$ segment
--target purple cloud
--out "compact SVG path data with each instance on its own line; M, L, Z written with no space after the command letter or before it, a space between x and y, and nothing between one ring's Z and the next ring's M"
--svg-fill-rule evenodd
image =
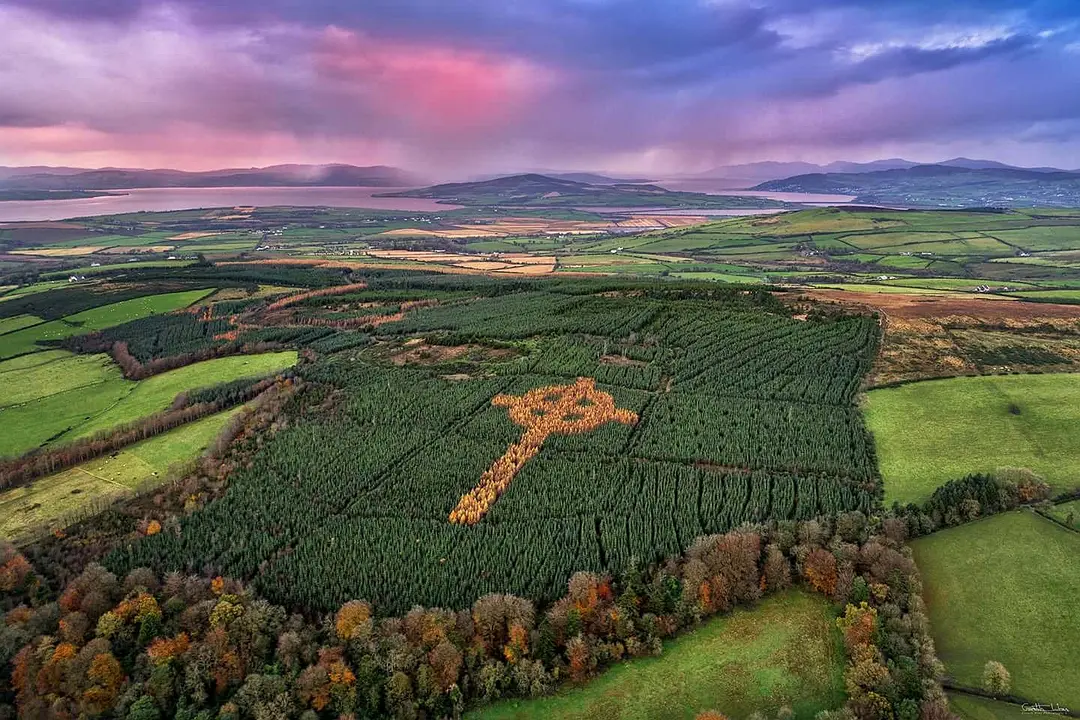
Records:
M708 164L779 157L868 157L880 152L932 155L935 147L997 153L1014 162L1080 164L1080 140L1070 131L1080 119L1080 99L1065 89L1080 86L1079 8L1071 2L897 0L886 5L866 0L550 0L516 4L498 0L367 0L362 3L327 0L183 0L0 0L5 42L0 48L0 164L86 159L101 164L170 164L191 167L269 161L399 162L447 176L541 165L655 171L704 169Z

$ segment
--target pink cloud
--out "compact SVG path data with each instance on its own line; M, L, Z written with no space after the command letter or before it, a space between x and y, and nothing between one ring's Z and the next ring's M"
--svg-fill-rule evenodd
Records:
M402 162L401 150L395 142L356 138L298 136L285 131L251 130L235 130L208 127L190 122L170 122L150 130L104 131L77 124L5 128L0 134L0 164L43 164L128 167L166 167L195 170L287 163L318 163L351 162L359 165L376 164L398 164Z
M519 58L455 47L387 41L331 26L325 30L314 54L314 67L317 74L363 102L368 107L397 118L417 130L452 134L464 134L503 126L519 117L557 83L558 75L551 70Z

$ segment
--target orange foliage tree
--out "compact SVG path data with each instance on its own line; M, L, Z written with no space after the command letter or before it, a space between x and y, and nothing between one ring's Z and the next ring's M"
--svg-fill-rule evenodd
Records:
M354 637L358 629L365 625L372 616L372 609L370 605L363 601L354 600L346 603L339 610L335 617L335 628L339 638L346 642Z
M857 606L849 603L846 607L844 615L837 619L837 624L844 634L845 644L850 654L854 654L857 647L871 644L877 625L877 610L864 601Z
M830 552L821 548L816 548L810 552L805 561L804 570L804 575L814 589L826 595L832 596L835 592L837 580L837 565L835 556Z

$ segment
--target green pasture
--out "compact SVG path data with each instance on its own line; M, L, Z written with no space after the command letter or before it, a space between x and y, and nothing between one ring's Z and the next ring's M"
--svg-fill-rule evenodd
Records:
M238 407L196 421L128 447L114 455L106 456L19 487L0 492L0 538L17 539L43 528L62 527L77 516L114 499L144 488L151 483L168 479L171 469L196 458L217 436L231 417L243 409Z
M993 236L1011 245L1022 248L1029 252L1035 252L1080 249L1080 223L1075 226L1044 226L1013 230L999 230L992 232Z
M148 316L169 312L189 306L212 293L213 289L196 290L144 296L97 307L67 316L61 319L47 322L0 335L0 360L42 349L38 342L48 340L55 340L103 329Z
M1012 704L960 693L949 693L949 702L951 710L962 720L1030 720L1033 716L1031 712L1025 712L1022 706Z
M1045 512L1058 521L1069 526L1076 531L1080 531L1080 500L1075 500L1059 504L1051 506Z
M1080 485L1080 444L1077 440L1077 429L1080 425L1080 374L1048 374L968 377L924 381L891 388L874 389L866 394L865 412L867 424L874 436L885 489L885 502L916 502L927 498L937 486L970 473L991 471L999 467L1027 467L1044 476L1054 489L1065 490Z
M780 706L789 705L799 718L813 718L818 712L839 706L844 700L843 678L844 654L831 605L821 597L793 591L766 599L753 609L743 609L713 620L665 645L663 656L617 664L581 687L567 688L550 697L496 703L466 715L474 720L516 720L554 718L564 720L682 718L690 720L705 710L717 710L733 718L744 718L756 711L775 712Z
M1007 293L1011 296L1026 300L1043 302L1080 303L1080 289L1062 289L1060 290L1040 290L1013 292Z
M10 333L44 322L42 319L32 315L19 315L12 317L4 318L0 319L0 335L4 335Z
M152 261L144 261L102 264L95 266L85 266L66 270L43 273L42 278L66 278L72 275L82 275L87 276L122 270L135 270L147 268L178 267L188 266L196 261L192 260L154 260Z
M921 570L925 597L937 650L950 676L963 685L979 686L984 664L991 659L1003 663L1012 676L1013 693L1038 702L1080 707L1080 686L1072 669L1080 665L1080 534L1068 531L1028 510L1019 510L941 531L912 542L915 558Z
M233 356L200 362L137 382L123 379L118 368L104 355L86 356L64 355L55 357L48 363L27 367L20 365L8 368L8 362L22 362L24 357L0 364L0 382L18 378L26 386L19 389L21 404L13 404L0 408L0 422L8 431L0 435L0 456L16 456L43 445L59 445L131 422L168 408L178 393L243 378L269 375L295 364L298 355L293 351L275 353Z

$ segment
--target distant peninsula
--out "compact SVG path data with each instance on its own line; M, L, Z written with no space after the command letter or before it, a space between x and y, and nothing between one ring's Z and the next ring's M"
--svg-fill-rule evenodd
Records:
M32 201L55 200L87 199L97 197L124 195L125 193L79 190L20 190L0 189L0 202L9 201Z
M380 193L377 197L403 197L432 199L443 203L470 206L501 207L540 207L563 208L571 207L741 209L775 209L794 208L799 206L760 197L747 197L671 191L657 185L621 183L600 185L535 174L523 174L476 182L442 184L430 187L397 192Z

